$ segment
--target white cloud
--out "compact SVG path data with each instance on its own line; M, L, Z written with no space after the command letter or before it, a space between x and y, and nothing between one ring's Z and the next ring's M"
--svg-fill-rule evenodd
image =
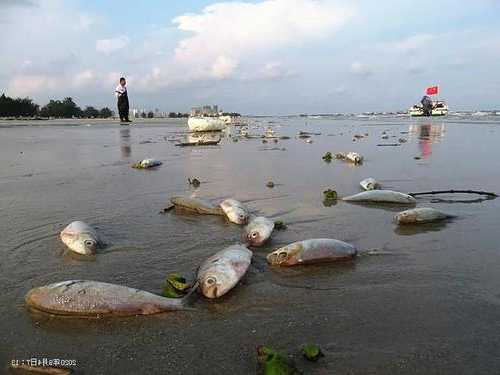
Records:
M92 83L95 83L97 77L94 71L90 69L86 69L76 74L73 83L75 86L80 87L86 86Z
M187 14L177 17L173 21L179 30L193 34L179 42L175 50L174 62L190 69L195 78L218 78L221 69L225 78L229 78L243 58L263 54L269 54L283 47L300 44L312 40L329 37L349 20L355 12L352 8L339 5L337 1L331 0L266 0L257 3L241 2L222 2L207 6L200 14Z
M78 18L78 20L75 25L75 29L81 31L85 31L89 29L89 27L95 23L94 19L90 16L86 14L80 14Z
M364 63L359 61L356 61L351 64L350 68L350 72L355 75L360 76L366 77L372 75L374 72L372 68L368 65Z
M114 38L97 40L96 45L96 50L103 53L108 54L112 53L124 48L129 44L130 40L127 36L122 35Z
M212 66L211 69L212 74L215 79L224 79L230 77L236 69L238 65L238 62L232 58L222 55L217 57Z
M431 34L424 33L422 34L417 34L400 41L393 44L393 47L398 50L405 52L412 52L426 47L426 46L430 48L431 44L437 37Z

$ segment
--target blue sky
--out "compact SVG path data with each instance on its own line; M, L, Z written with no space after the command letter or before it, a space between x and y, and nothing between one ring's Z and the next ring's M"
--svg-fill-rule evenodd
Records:
M172 111L187 111L193 105L218 103L226 110L252 114L268 114L354 112L405 109L420 99L426 86L438 84L451 109L463 110L500 108L500 2L495 0L478 0L471 2L416 0L264 0L256 1L156 0L152 1L0 0L0 44L2 51L0 62L0 91L13 96L28 96L43 104L50 98L73 97L81 105L114 106L113 90L120 75L128 77L131 107Z

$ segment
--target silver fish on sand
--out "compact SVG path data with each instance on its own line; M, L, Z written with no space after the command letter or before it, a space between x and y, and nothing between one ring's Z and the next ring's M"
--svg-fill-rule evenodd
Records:
M302 241L296 242L276 250L267 256L267 260L269 264L277 266L289 266L310 264L326 262L344 261L354 259L357 254L357 249L352 245L342 241L334 239L309 239Z
M380 185L378 181L377 181L373 178L366 178L360 182L360 186L361 186L363 190L368 191L372 190L376 190L380 188Z
M249 216L249 212L247 208L240 202L234 199L226 199L220 203L220 206L229 220L233 223L241 225L247 223Z
M253 253L242 245L236 244L223 249L207 259L199 268L197 278L203 295L208 298L218 298L230 291L241 279L247 271L250 265Z
M394 220L398 225L411 224L426 223L445 220L454 216L439 211L432 208L422 207L404 211L399 213L395 215Z
M244 228L243 235L245 241L251 246L261 246L270 238L275 226L274 222L265 217L261 216L251 216L248 225Z
M60 237L63 243L71 250L77 253L85 255L90 255L95 254L97 248L99 248L102 244L95 230L87 224L81 221L74 221L67 226L60 234Z
M170 299L141 290L104 282L80 280L69 280L35 288L29 291L25 298L26 304L35 309L49 313L62 315L87 316L115 315L119 316L146 315L168 311L185 309L185 299Z
M385 203L390 203L399 204L412 205L416 204L416 199L410 195L394 191L388 190L370 190L372 191L367 191L343 198L344 201L351 202L362 202Z
M219 207L213 204L208 201L198 198L184 197L178 196L180 197L172 197L170 200L173 205L177 208L186 210L200 214L215 215L219 215L223 216L224 214L223 210Z
M149 158L141 160L138 164L139 164L141 168L147 169L148 168L153 168L162 165L162 162L158 160L150 158Z

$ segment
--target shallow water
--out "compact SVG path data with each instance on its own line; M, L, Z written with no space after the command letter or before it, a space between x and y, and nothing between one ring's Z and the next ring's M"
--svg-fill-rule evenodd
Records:
M23 122L23 126L0 123L0 233L0 281L4 291L0 297L0 367L14 359L39 358L76 359L78 374L255 374L255 347L263 343L289 353L307 374L455 374L459 373L492 374L500 371L500 291L500 256L498 227L500 199L475 202L476 196L442 196L419 198L418 206L430 206L459 216L448 223L396 229L391 217L402 208L338 203L329 207L322 204L322 191L332 187L342 196L358 193L360 180L373 176L387 188L404 192L462 188L500 192L499 119L418 119L377 117L368 119L340 118L254 118L249 132L259 134L270 125L279 136L287 135L293 138L265 144L259 139L242 139L235 143L226 136L218 146L176 148L174 140L187 129L183 121L139 123L129 127L89 121ZM96 320L65 319L27 311L22 298L31 287L69 279L89 279L116 283L160 293L165 276L172 271L191 276L205 258L240 239L242 229L218 217L158 213L172 195L193 194L215 200L231 196L246 202L252 210L288 223L287 231L275 232L271 243L255 251L253 263L244 281L221 300L207 301L201 298L194 303L195 311L168 313L155 316ZM359 257L356 262L285 269L268 268L264 255L281 245L313 237L331 237L351 242L363 250L379 249L391 254ZM73 220L83 220L96 227L109 245L90 261L70 256L57 236L61 229ZM320 157L326 152L357 151L366 157L360 167L336 160L326 164ZM299 345L310 341L319 344L327 355L316 364L305 363L300 357ZM155 170L134 170L129 164L151 156L165 163ZM294 137L299 130L322 133L312 137L313 143ZM198 190L188 186L187 177L197 177L202 183ZM409 141L395 147L376 144L397 143L400 137ZM367 133L368 137L353 142L353 135ZM277 185L271 189L265 186L270 179ZM474 201L452 203L448 199ZM385 130L390 139L380 139Z

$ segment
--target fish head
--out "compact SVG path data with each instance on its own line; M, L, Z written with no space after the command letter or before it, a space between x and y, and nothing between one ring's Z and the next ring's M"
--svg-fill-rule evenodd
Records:
M227 210L226 214L229 220L234 223L242 225L247 223L248 219L248 213L243 209L239 207L231 207L231 208Z
M417 221L417 212L414 210L408 210L399 213L394 217L394 221L399 224L405 224L416 223Z
M259 220L257 217L257 220L250 220L250 222L245 229L243 233L243 241L244 241L251 246L260 246L269 239L274 228L274 223L268 223L267 220Z
M87 255L91 255L95 254L99 244L98 240L90 233L80 233L74 236L68 245L72 250L80 254Z
M200 287L202 292L205 297L213 299L218 298L225 294L232 288L233 284L228 276L221 272L209 272L204 275L200 281Z
M304 247L299 243L294 243L285 247L278 249L267 256L267 260L269 264L278 266L283 265L292 265L298 263L299 261L298 259Z

